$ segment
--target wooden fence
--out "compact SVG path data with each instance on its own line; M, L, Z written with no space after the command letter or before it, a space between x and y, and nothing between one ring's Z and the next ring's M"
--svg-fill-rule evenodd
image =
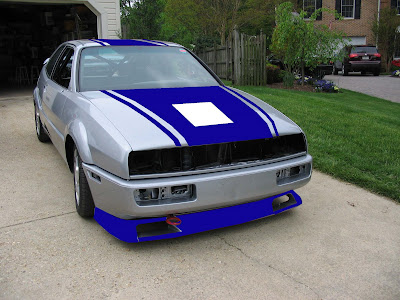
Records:
M234 84L241 85L265 85L267 81L266 74L266 35L261 33L260 35L254 36L247 35L234 30L231 38L226 40L226 46L216 46L199 51L197 54L221 79L231 80Z

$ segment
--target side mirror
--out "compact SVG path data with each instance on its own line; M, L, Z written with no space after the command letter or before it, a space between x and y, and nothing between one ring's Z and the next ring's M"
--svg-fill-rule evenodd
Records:
M51 58L47 58L43 63L43 65L46 65L50 59Z

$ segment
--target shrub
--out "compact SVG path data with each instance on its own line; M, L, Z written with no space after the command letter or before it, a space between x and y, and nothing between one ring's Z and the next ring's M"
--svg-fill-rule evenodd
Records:
M267 83L270 84L278 82L282 82L281 71L279 67L275 65L269 63L266 65L267 75Z
M295 75L292 73L287 71L283 71L283 83L285 87L293 87L293 86L295 79Z
M400 59L396 60L393 60L391 64L395 66L400 67Z

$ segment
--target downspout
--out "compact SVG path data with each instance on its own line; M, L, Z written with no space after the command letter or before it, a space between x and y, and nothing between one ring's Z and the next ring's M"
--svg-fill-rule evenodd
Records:
M380 12L381 0L378 0L378 5L377 20L377 24L379 27L380 16ZM376 46L378 49L378 33L377 31L376 42Z

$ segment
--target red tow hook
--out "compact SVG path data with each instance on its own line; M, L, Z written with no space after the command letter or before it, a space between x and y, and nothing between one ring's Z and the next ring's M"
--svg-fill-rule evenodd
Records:
M177 217L172 215L168 215L166 219L166 222L167 224L176 226L181 224L182 223L181 219L180 219Z

